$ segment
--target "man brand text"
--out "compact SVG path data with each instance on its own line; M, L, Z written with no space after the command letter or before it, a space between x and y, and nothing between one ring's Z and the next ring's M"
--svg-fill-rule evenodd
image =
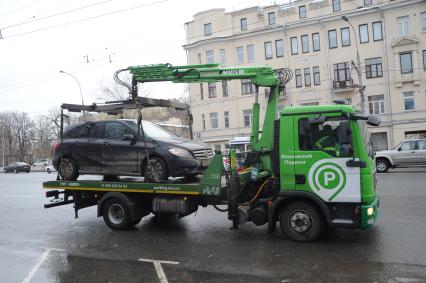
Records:
M220 74L225 75L242 75L244 74L244 70L224 70L220 72L222 73Z

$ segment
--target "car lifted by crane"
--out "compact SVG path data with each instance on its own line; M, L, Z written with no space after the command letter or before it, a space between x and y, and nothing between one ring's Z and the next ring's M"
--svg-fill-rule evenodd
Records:
M133 66L117 71L114 77L117 82L129 89L130 95L128 100L88 106L64 104L61 110L103 112L116 114L125 109L141 109L145 107L162 106L187 111L189 125L193 125L188 106L178 105L166 100L138 97L138 84L149 82L197 83L239 79L249 79L256 87L249 151L237 154L234 149L229 152L230 163L229 170L224 170L222 153L217 151L198 183L189 183L180 179L149 183L140 179L125 179L118 181L104 181L84 180L64 181L58 173L58 180L43 183L47 197L54 198L44 208L48 208L73 203L76 217L79 209L96 205L98 217L102 216L107 226L115 230L129 229L150 213L157 215L174 214L183 217L195 212L199 207L227 205L228 219L232 221L233 230L247 221L259 226L267 225L269 234L275 230L278 221L283 234L295 241L315 241L322 235L326 227L336 227L366 229L375 224L379 211L379 198L376 190L375 163L374 156L366 129L366 124L378 126L380 121L377 117L361 115L354 107L342 104L296 107L287 107L278 113L278 97L292 75L289 69L274 70L270 67L220 67L216 64L173 66L169 64ZM263 130L259 130L260 118L259 87L270 87L263 124ZM133 81L129 85L119 79L119 73L129 71ZM240 154L244 154L244 163L236 162ZM61 139L63 135L63 117L61 123ZM139 123L142 134L144 127ZM150 154L146 154L148 164Z

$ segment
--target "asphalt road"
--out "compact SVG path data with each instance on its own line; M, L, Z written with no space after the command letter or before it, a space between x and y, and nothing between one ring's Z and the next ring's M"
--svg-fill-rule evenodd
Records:
M390 173L379 175L379 190L381 197L381 213L378 224L369 231L349 230L331 230L322 241L315 243L296 243L282 237L279 231L267 235L265 227L257 227L251 224L244 224L238 231L228 229L231 225L225 214L220 213L211 208L200 208L196 215L191 215L185 218L160 220L149 215L132 231L111 231L96 214L94 207L81 210L78 220L74 218L73 209L71 205L44 210L43 205L46 201L41 183L56 176L45 173L0 174L0 282L162 282L211 282L426 282L426 168L390 170Z

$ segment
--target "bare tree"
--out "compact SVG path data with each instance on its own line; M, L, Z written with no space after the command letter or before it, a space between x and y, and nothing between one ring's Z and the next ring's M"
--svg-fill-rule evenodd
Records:
M34 131L34 126L33 122L30 118L27 113L17 112L12 112L12 132L13 138L16 142L19 160L23 160L29 155L29 151L34 134L33 129Z
M49 115L39 115L34 118L34 137L33 135L34 150L33 154L35 154L37 158L49 158L51 151L51 142L55 139L56 133L55 134L56 128L54 122Z

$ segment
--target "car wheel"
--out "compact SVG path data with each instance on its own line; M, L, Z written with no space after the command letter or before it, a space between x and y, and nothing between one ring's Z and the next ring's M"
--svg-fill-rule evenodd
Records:
M325 228L325 223L323 217L321 213L317 208L310 204L305 202L294 202L285 206L282 211L280 219L280 226L282 233L292 240L302 242L309 242L317 240L322 234Z
M161 158L157 157L151 157L145 166L145 170L144 175L146 181L149 182L157 182L164 181L168 179L168 176L167 167L165 163Z
M379 159L377 160L376 161L376 168L377 172L382 173L383 173L387 172L390 166L389 167L389 162L385 159Z
M19 173L17 167L15 170L14 168L14 173Z
M59 166L59 173L63 180L68 181L74 181L78 178L78 174L77 167L75 161L71 158L66 157L61 159Z
M126 202L118 198L111 198L107 200L103 206L103 217L106 225L110 228L114 230L127 230L131 228L134 224L131 220L130 212Z
M51 171L48 167L46 170L49 175L51 172Z

